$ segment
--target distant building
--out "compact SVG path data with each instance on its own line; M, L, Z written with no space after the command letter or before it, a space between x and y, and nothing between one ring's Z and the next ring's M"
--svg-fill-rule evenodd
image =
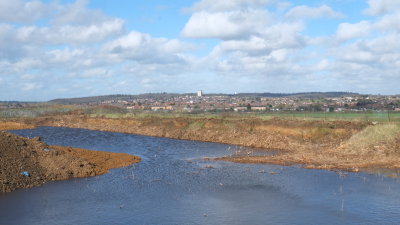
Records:
M259 106L255 106L251 107L251 110L256 111L264 111L268 108L267 107Z
M202 90L198 90L200 91L197 91L197 95L198 97L202 97L203 95L203 94Z
M143 110L144 108L144 106L140 106L137 105L133 106L127 106L126 109L131 110Z
M235 106L234 111L246 111L247 109L247 107L236 107Z
M162 110L166 110L170 111L174 109L173 108L172 106L153 106L152 105L151 110L156 111Z

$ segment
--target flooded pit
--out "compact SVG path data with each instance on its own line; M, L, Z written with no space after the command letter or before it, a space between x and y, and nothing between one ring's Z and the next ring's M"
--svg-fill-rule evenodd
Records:
M117 133L93 131L80 129L41 127L35 129L14 131L12 132L27 137L41 136L47 144L116 152L123 152L141 156L142 162L131 166L113 170L108 174L96 177L55 182L39 187L0 195L0 224L400 224L400 179L396 179L363 173L347 173L319 170L309 170L296 167L288 167L272 165L238 164L226 162L203 160L203 157L217 157L231 154L238 147L220 144L178 140Z

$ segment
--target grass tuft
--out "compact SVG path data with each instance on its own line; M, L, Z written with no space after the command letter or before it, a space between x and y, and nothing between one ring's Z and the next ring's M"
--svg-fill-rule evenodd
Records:
M367 151L371 149L375 149L375 146L379 147L380 145L390 143L395 143L400 137L400 123L386 123L367 127L363 130L354 135L348 140L347 145L347 149L352 153L359 153Z

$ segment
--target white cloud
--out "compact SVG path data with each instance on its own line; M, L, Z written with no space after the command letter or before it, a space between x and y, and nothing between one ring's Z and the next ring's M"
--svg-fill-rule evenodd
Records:
M381 31L388 32L400 32L400 11L399 9L399 13L397 13L385 15L377 21L374 25L375 28Z
M48 43L59 44L70 43L68 44L81 43L89 43L98 42L103 40L111 36L114 36L122 33L124 22L119 19L112 19L114 20L105 21L101 23L97 24L93 24L84 26L76 26L66 25L58 27L51 29L39 29L39 34L41 34Z
M329 49L329 56L335 59L335 61L330 72L337 75L338 79L347 79L345 80L353 79L355 83L363 83L367 87L371 87L378 84L382 85L389 80L398 79L398 71L400 71L400 46L397 44L400 40L400 34L391 34L389 35L384 35L376 37L372 37L368 40L363 39L344 45L337 46ZM391 85L391 83L387 83L386 85Z
M82 49L72 49L66 48L64 49L59 49L47 51L44 56L45 57L45 61L53 65L66 65L72 66L74 62L76 62L79 58L80 60L85 53Z
M15 22L20 23L29 22L33 22L46 16L54 9L54 4L47 5L39 1L33 1L11 0L0 0L0 22Z
M293 6L286 2L274 0L201 0L188 10L191 15L181 32L181 37L202 39L211 38L217 40L190 40L190 44L180 39L157 37L138 31L126 31L124 20L106 15L101 11L90 9L87 0L70 1L67 5L58 0L51 3L30 0L0 1L0 78L2 95L17 99L26 98L52 98L56 92L62 97L103 94L157 91L190 91L193 87L223 91L286 91L311 90L316 91L325 89L358 91L386 84L397 89L393 83L399 82L400 60L400 7L396 1L369 1L369 9L365 12L374 16L361 21L343 21L330 36L308 36L309 18L345 18L327 5L313 7L304 5ZM24 90L19 93L12 90ZM196 46L207 46L202 49Z
M36 75L30 74L24 74L20 76L20 79L23 80L32 80L36 78Z
M319 18L342 18L344 15L340 13L335 11L330 7L326 5L323 5L317 8L315 8L307 6L301 5L303 6L298 6L291 9L286 13L285 17L292 20L312 19Z
M300 48L305 46L304 40L297 33L303 29L303 25L300 23L284 23L280 24L276 24L270 27L267 27L263 32L263 33L257 36L252 36L248 39L236 40L229 40L221 42L218 49L224 52L235 51L243 51L249 54L261 55L268 54L272 51L275 50L283 49Z
M369 35L371 30L371 24L367 21L362 21L360 22L355 24L345 23L341 23L338 27L336 35L339 40L342 41L350 40L351 39L365 37Z
M382 15L387 13L391 13L395 11L400 10L400 1L396 0L368 0L369 9L368 7L367 9L363 11L368 15L374 15L372 16Z
M89 9L87 8L88 0L76 0L75 2L65 5L58 5L58 12L52 20L51 23L57 25L66 25L64 24L73 25L88 26L95 24L103 23L107 21L113 20L111 17L107 16L99 10Z
M201 1L197 3L192 7L190 9L186 9L186 11L196 12L200 11L215 12L220 12L233 10L250 8L251 7L259 7L276 2L273 0L217 0L219 1L211 0L201 0Z
M267 11L263 10L248 10L244 11L234 10L236 11L214 12L209 12L203 11L194 13L184 27L182 33L183 37L196 38L212 38L229 39L242 38L261 31L266 25L270 23L270 17Z
M25 57L35 53L40 48L44 46L59 45L73 45L100 42L108 38L122 34L124 22L118 19L114 19L103 23L84 26L76 26L66 25L54 27L48 27L26 26L18 27L6 24L0 24L0 59L5 59L12 60Z
M91 77L108 77L112 76L112 72L108 69L104 68L92 68L87 70L86 70L79 74L80 77L88 78Z
M390 34L383 36L367 41L365 41L362 47L364 49L368 49L375 54L384 55L389 55L396 54L400 57L400 45L398 44L400 41L400 34Z
M43 86L43 84L35 82L32 82L28 83L23 83L21 87L19 88L23 91L30 91L42 88Z
M158 38L154 38L150 35L138 32L130 32L130 33L107 43L103 46L102 51L111 58L118 61L125 60L131 60L143 63L169 64L180 63L185 64L186 60L183 53L186 51L193 49L192 45L186 44L174 39Z

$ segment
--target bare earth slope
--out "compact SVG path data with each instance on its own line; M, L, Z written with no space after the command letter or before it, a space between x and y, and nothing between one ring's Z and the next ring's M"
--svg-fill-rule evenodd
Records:
M41 117L33 119L16 120L28 126L53 126L79 128L146 135L200 141L225 143L235 145L252 147L275 151L277 154L265 156L252 156L234 155L217 159L243 163L267 163L288 165L293 164L300 164L308 168L333 169L339 169L355 171L379 168L400 168L400 124L362 122L356 121L334 121L287 119L276 118L267 120L256 118L242 118L226 117L214 118L198 117L194 118L186 117L163 117L158 116L123 118L114 119L101 117L92 117L84 115L64 115L55 117Z
M127 154L85 150L66 147L54 146L49 146L38 139L40 138L30 139L20 137L16 135L0 131L0 192L9 192L19 188L27 188L41 185L47 182L51 181L100 175L108 172L109 169L126 166L139 161L138 157Z

